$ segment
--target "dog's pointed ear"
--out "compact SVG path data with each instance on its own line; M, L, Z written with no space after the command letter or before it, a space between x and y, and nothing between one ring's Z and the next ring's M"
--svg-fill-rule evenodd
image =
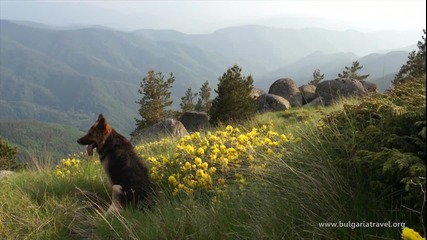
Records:
M107 124L107 122L105 118L102 113L100 114L99 114L97 122L97 128L100 129L105 129L105 128Z

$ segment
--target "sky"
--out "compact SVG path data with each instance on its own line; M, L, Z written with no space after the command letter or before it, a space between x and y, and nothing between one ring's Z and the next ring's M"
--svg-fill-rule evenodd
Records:
M187 33L209 33L224 27L252 24L280 27L304 28L309 27L320 27L335 30L345 30L352 29L362 31L395 30L420 30L426 27L426 0L387 1L383 0L379 1L360 0L356 1L342 0L325 1L321 0L310 1L306 0L278 1L230 1L202 0L195 1L185 0L163 1L122 1L118 0L98 1L87 0L83 1L71 0L67 1L55 0L46 1L36 0L0 0L0 18L4 19L34 21L51 25L101 25L122 30L134 30L143 28L158 29L172 29Z

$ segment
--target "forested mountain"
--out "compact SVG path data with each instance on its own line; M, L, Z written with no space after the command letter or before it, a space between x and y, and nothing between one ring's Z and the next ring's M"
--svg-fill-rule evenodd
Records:
M12 121L0 120L0 138L5 139L13 143L14 146L18 147L18 151L17 155L18 161L23 162L46 161L53 160L54 163L62 158L68 157L67 155L84 151L84 147L77 144L77 139L85 134L74 127L57 124L32 121L28 121L14 120Z
M188 87L198 90L204 81L209 80L211 87L216 87L218 77L229 67L236 64L242 67L244 74L252 74L256 86L266 88L279 77L294 77L296 82L301 84L309 80L315 68L335 75L354 60L359 60L366 71L379 72L381 77L397 72L406 59L407 51L391 53L391 50L415 45L421 32L412 31L402 32L393 31L365 33L354 31L331 31L320 29L285 29L256 26L245 26L222 29L210 34L184 34L176 31L156 30L142 30L126 32L97 27L53 28L33 23L23 23L0 20L0 120L34 120L64 124L86 129L100 112L104 113L113 125L124 134L130 133L135 127L134 119L137 115L137 106L135 102L140 97L137 92L141 80L150 69L168 74L172 72L176 78L173 90L174 107L178 106L180 98Z

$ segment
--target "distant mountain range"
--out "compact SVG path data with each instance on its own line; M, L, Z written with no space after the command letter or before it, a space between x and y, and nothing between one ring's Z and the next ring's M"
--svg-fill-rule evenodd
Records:
M312 78L313 69L320 69L322 74L325 74L325 79L331 79L335 78L344 70L345 66L351 66L353 61L359 61L364 68L359 72L362 74L370 74L369 81L376 83L380 92L387 89L391 86L391 82L394 78L395 74L406 61L410 47L407 51L400 50L396 51L392 51L384 54L374 53L367 55L363 57L359 57L353 53L344 53L326 54L322 52L315 52L297 61L287 65L265 75L260 79L276 79L285 76L296 80L300 85L309 82Z
M378 83L384 89L390 86L390 79L406 60L409 51L414 49L422 31L390 31L366 33L354 31L332 31L321 29L286 29L257 26L245 26L222 29L211 34L188 34L167 30L142 30L126 32L93 26L77 26L70 28L61 28L28 22L14 22L0 19L0 120L34 120L69 125L85 130L101 111L117 129L125 135L134 130L138 107L135 102L140 97L137 91L140 82L150 69L163 72L167 76L171 71L176 77L173 89L174 107L179 106L180 98L188 87L198 91L203 82L209 80L212 89L216 88L218 77L230 67L237 63L242 68L245 75L251 74L254 78L256 86L266 90L278 77L291 77L300 85L309 81L314 70L318 68L329 78L334 78L353 61L358 60L364 67L363 72L371 73L371 80Z

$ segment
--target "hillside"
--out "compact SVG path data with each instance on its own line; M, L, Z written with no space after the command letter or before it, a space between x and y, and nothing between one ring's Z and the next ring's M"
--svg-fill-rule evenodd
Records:
M278 77L293 77L290 71L278 71L283 67L298 70L299 74L310 77L315 67L319 68L325 64L332 71L346 65L356 57L371 53L413 45L419 37L417 32L382 32L364 33L353 31L338 32L319 29L285 29L256 26L245 26L222 29L210 34L188 34L167 30L141 30L130 32L124 32L98 27L75 26L74 28L53 28L35 23L0 20L0 119L33 120L70 125L85 130L99 113L104 113L118 130L127 136L134 128L138 105L134 102L140 97L137 91L140 82L150 68L168 75L171 71L176 78L172 92L175 109L179 106L180 98L188 87L199 89L202 83L208 79L212 88L216 88L216 80L226 69L236 63L242 67L244 74L253 74L255 86L266 88ZM372 66L363 63L366 69L380 69L375 61L371 61ZM384 76L398 70L391 70L380 75ZM273 76L270 72L278 72L278 76ZM344 58L335 58L341 54Z
M129 34L97 29L68 31L54 31L31 28L16 25L2 20L0 44L1 52L0 58L1 72L0 92L2 103L2 108L10 108L9 104L15 104L13 116L2 111L0 119L31 119L45 121L42 117L41 109L46 108L56 112L66 113L67 117L51 121L69 124L71 118L84 118L80 121L71 121L72 125L78 127L87 127L95 115L101 112L111 116L113 124L123 132L128 133L134 128L137 107L135 103L139 96L136 90L140 81L148 69L152 68L161 71L156 65L168 65L166 72L172 71L180 79L187 79L184 83L177 81L176 87L180 89L190 85L194 85L195 77L187 66L195 66L194 62L188 63L183 56L178 63L172 54L178 54L184 56L186 51L197 53L197 51L180 46L176 47L168 46L158 48L154 42L134 37ZM176 53L169 53L168 48L179 49ZM28 111L28 104L34 105L33 111ZM29 114L35 118L25 118ZM26 37L29 33L33 38ZM192 57L187 61L194 61Z
M18 147L18 155L17 153L18 162L31 162L35 158L39 161L48 161L57 162L69 154L80 152L83 148L77 144L76 140L83 135L83 132L73 127L41 122L31 121L15 121L0 121L0 138L5 139L9 142Z
M112 193L110 179L97 155L89 156L85 153L76 154L57 163L44 162L39 170L23 170L0 178L0 239L124 239L188 239L361 239L424 239L426 168L425 110L426 80L424 76L398 85L387 93L374 95L370 98L344 99L331 106L295 108L284 111L257 114L252 121L209 129L179 139L167 138L135 146L136 153L144 160L156 193L149 209L140 210L127 205L120 211L111 210Z

